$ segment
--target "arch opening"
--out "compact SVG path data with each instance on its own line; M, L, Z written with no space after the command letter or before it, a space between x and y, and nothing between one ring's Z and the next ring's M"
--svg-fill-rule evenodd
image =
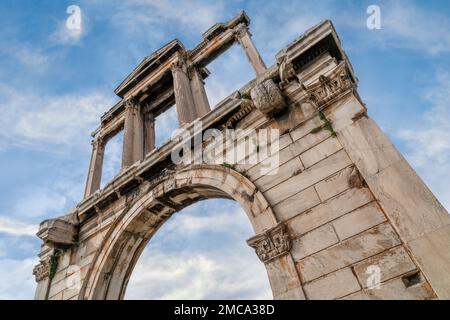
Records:
M195 203L173 215L155 235L144 250L137 262L125 292L124 299L249 299L271 299L272 295L266 271L264 267L255 254L254 250L246 244L246 240L252 236L253 232L250 224L239 204L234 201L226 199L209 199Z
M263 196L250 181L236 171L220 166L199 165L184 169L167 175L157 186L150 189L141 196L137 197L124 212L118 216L114 224L104 238L100 251L96 257L88 273L84 288L82 288L81 297L85 299L123 299L132 272L141 254L148 243L162 225L175 213L192 204L201 200L222 198L235 200L243 209L250 221L256 235L275 226L277 222L271 208Z

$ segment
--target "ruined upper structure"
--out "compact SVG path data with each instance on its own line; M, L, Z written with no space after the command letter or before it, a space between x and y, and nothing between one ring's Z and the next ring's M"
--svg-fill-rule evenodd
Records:
M191 50L187 50L179 40L173 40L143 60L123 82L116 88L115 93L123 99L101 117L101 125L93 134L94 139L93 143L94 149L85 194L86 198L100 188L101 170L105 145L109 139L120 131L125 130L122 167L127 167L142 159L155 148L155 129L154 122L156 117L175 104L177 109L180 127L204 116L211 110L204 87L204 80L209 74L206 66L235 43L239 42L244 49L257 75L261 75L266 71L266 67L251 39L248 27L250 21L246 14L243 12L227 23L217 23L203 34L203 41Z
M248 30L249 20L244 12L227 23L216 24L203 34L203 42L189 51L176 39L145 59L114 91L123 99L102 117L100 126L93 134L93 149L84 198L68 215L42 222L37 235L44 241L34 273L38 284L36 299L123 299L129 278L142 251L155 233L172 214L197 201L215 198L227 198L238 202L246 213L256 234L247 241L266 268L274 297L278 299L450 299L450 216L376 124L369 118L357 92L357 80L330 21L323 22L309 30L278 53L275 66L266 67L252 41ZM202 131L212 128L223 131L228 128L250 130L279 129L278 151L270 156L279 159L279 167L269 175L260 174L268 159L260 157L256 147L257 163L239 162L232 166L223 164L176 164L171 161L171 151L178 143L172 140L155 149L154 118L176 104L180 126L194 135L194 119L202 119ZM243 47L257 77L226 98L211 110L204 88L204 80L208 75L207 64L236 42ZM100 183L105 142L124 129L123 161L121 172L100 191ZM245 136L236 134L233 144L245 143Z

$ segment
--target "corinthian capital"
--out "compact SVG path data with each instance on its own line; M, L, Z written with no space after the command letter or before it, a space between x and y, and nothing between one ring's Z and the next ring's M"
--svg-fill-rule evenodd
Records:
M182 71L185 72L186 70L186 61L181 57L179 57L176 61L171 64L171 71L174 72L178 72Z
M43 280L49 276L50 268L50 263L49 259L44 259L46 260L41 260L38 265L36 265L33 269L33 274L35 277L36 282L39 282Z
M248 26L242 23L241 22L234 30L234 35L237 40L241 39L243 36L247 35L251 35L249 31Z
M262 262L267 263L290 252L291 246L291 242L286 230L286 226L283 224L279 224L273 228L268 230L263 233L250 238L247 242L250 247L254 248L259 258Z
M136 97L132 96L125 100L124 104L126 109L129 108L137 109L139 105L138 99Z
M91 143L94 149L97 149L103 147L105 143L105 140L103 136L99 136L95 138L94 138Z

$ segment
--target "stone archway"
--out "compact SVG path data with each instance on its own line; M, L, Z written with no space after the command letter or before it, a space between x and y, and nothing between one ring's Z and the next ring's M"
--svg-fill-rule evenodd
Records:
M262 234L270 230L280 229L277 233L284 232L278 227L276 217L264 196L247 178L235 171L218 165L198 165L189 167L167 175L159 184L162 188L155 188L138 198L125 210L118 216L105 237L100 251L92 264L80 296L84 299L120 299L124 296L127 284L138 258L149 241L159 228L170 216L171 212L165 212L157 218L148 210L156 205L162 197L176 193L188 195L193 192L201 196L194 195L194 200L198 199L223 197L232 199L239 203L246 213L256 234ZM294 284L297 277L292 259L287 259L291 264L291 268L287 267L285 278L292 278L294 270ZM275 277L280 278L280 269L267 267L269 281ZM272 260L280 258L289 253L288 246L285 251L278 253ZM276 270L277 274L272 274Z
M450 271L450 254L446 246L450 241L450 216L373 120L369 118L357 90L357 79L331 22L324 21L311 29L277 54L277 64L267 69L251 40L248 30L249 20L244 12L225 23L216 24L203 34L203 41L189 51L177 40L172 41L145 59L115 90L121 100L101 118L101 125L93 134L93 148L84 198L69 214L41 222L38 235L44 242L39 255L40 261L33 271L37 282L36 299L115 299L123 297L127 282L139 255L152 236L171 214L200 199L223 197L236 200L247 213L256 235L247 241L265 265L274 297L278 299L399 299L450 298ZM196 139L203 131L197 132L196 119L202 122L202 130L215 129L225 136L229 127L241 132L277 129L281 137L271 157L260 157L251 163L225 163L219 159L214 167L206 165L176 168L170 154L179 142L172 140L155 149L154 117L176 103L180 127L188 133L195 153ZM242 45L258 77L210 109L202 83L209 71L204 67L236 41ZM121 129L124 133L122 171L100 190L104 144ZM380 266L379 290L368 285L368 266ZM272 159L276 161L271 174L263 170ZM232 138L232 144L245 142L245 136ZM258 154L259 143L252 154Z

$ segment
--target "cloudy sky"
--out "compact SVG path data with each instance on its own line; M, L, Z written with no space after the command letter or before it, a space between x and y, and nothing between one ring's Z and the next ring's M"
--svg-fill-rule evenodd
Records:
M450 169L450 1L390 1L259 1L254 1L98 0L63 1L49 0L0 0L0 169L0 299L11 298L32 299L36 283L31 273L41 243L34 235L41 220L63 214L79 202L82 196L90 154L90 132L97 127L99 117L118 100L113 91L123 78L147 55L174 38L178 38L190 49L201 39L201 33L214 23L227 20L243 9L250 15L253 38L267 65L273 65L275 53L310 27L326 18L333 21L360 81L360 93L369 110L369 115L377 121L444 205L450 210L450 190L447 186ZM264 268L245 241L252 233L250 224L242 210L233 201L210 200L194 205L175 215L160 231L145 250L130 281L126 298L270 298L271 294ZM240 47L236 46L209 66L212 75L207 79L207 92L212 105L252 78L253 74ZM117 137L107 146L103 184L119 171L121 135ZM157 144L164 143L178 123L173 110L157 119ZM381 7L382 30L369 30L366 26L367 8L371 3ZM67 7L74 4L82 9L82 30L71 30L66 27Z

